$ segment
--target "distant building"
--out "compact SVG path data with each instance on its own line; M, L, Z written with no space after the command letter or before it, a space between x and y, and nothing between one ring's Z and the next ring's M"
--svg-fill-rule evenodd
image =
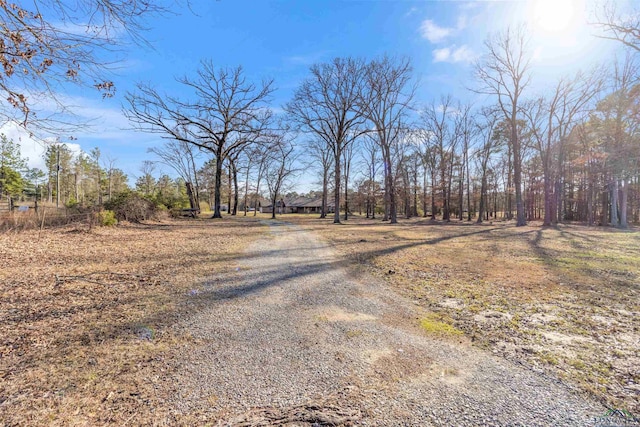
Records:
M280 214L297 213L301 213L308 214L321 212L322 202L322 198L310 198L302 196L292 198L285 198L281 199L276 202L276 213ZM273 213L273 207L271 202L267 202L260 205L260 213ZM327 213L334 212L334 203L331 201L327 201Z

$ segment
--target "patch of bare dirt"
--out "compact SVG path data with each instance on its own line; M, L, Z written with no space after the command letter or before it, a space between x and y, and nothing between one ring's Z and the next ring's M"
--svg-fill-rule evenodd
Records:
M336 226L327 221L297 217L293 221L322 235L331 246L359 266L359 270L381 278L425 309L447 317L475 343L509 359L525 363L533 369L543 371L579 388L610 406L640 413L640 357L637 351L640 346L640 286L640 232L566 225L550 228L536 226L516 227L511 223L480 225L453 222L448 224L410 220L394 225L353 217L344 224Z

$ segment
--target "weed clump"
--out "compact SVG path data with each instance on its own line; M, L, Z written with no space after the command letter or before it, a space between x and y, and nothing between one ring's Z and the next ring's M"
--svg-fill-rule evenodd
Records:
M122 221L139 222L150 219L155 218L157 214L157 206L152 202L133 192L126 191L116 195L113 199L108 201L104 205L107 210L113 211L117 220Z
M448 323L446 323L441 319L434 315L430 315L421 319L420 324L423 329L428 333L443 336L456 336L463 335L463 332L452 325Z
M114 226L116 225L118 221L117 220L114 212L110 210L105 210L98 212L97 217L98 215L98 224L101 226Z

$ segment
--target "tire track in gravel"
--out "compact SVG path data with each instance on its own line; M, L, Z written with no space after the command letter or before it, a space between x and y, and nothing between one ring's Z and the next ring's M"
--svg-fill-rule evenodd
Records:
M341 261L328 245L311 232L290 224L268 221L269 234L249 247L238 265L230 265L228 275L211 279L198 297L206 299L209 308L195 314L180 326L181 332L191 334L198 345L183 349L171 381L175 390L175 416L196 412L206 421L226 425L406 425L585 426L594 424L594 417L606 411L602 406L575 394L561 383L462 343L445 341L426 336L417 326L420 315L414 305L373 278L352 278Z

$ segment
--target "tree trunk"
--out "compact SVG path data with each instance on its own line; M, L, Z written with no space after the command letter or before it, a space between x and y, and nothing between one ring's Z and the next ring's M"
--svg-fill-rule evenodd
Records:
M413 215L417 217L419 215L418 212L418 187L417 183L418 181L418 177L417 166L414 170L413 181Z
M108 194L109 202L112 198L112 168L109 169L108 180Z
M611 193L610 202L610 225L614 226L618 226L619 221L618 216L618 190L617 179L613 178L610 184L610 195Z
M232 213L233 216L237 215L237 210L239 198L237 168L234 160L230 162L233 177L234 193L234 205Z
M192 171L193 173L194 193L196 205L196 209L200 212L199 199L199 184L197 176L197 172L194 159L191 150L188 150L188 153ZM109 195L110 199L111 197L111 192Z
M247 216L247 204L248 200L249 182L249 178L251 162L250 163L250 159L247 164L247 172L245 178L245 191L243 205L244 203L244 216Z
M553 198L552 189L552 185L550 173L549 168L546 163L544 166L543 178L544 182L544 213L543 226L551 226L552 206L552 196Z
M277 192L275 192L275 195L272 200L272 212L271 219L276 219L276 212L277 196Z
M423 198L422 202L423 206L423 218L425 218L428 216L427 211L427 172L426 168L425 168L423 176Z
M259 202L260 194L260 184L264 169L264 161L261 161L259 165L257 178L256 187L256 195L254 205L254 217L257 216Z
M465 159L466 171L467 203L467 211L468 209L467 221L472 221L471 198L471 191L470 174L468 154L468 145L465 151ZM474 209L475 207L475 197L474 199ZM475 188L475 183L474 186Z
M507 168L507 184L505 194L506 198L505 202L506 202L504 217L509 220L513 219L512 210L512 199L511 195L512 183L512 148L512 144L508 144L508 152L507 161L508 159Z
M344 219L345 221L348 220L348 209L349 211L348 202L348 172L345 172L345 206Z
M228 170L228 185L227 210L227 214L230 215L231 213L231 208L232 188L232 176L231 165L231 161L229 161Z
M476 222L479 224L483 222L483 216L485 208L486 190L487 184L486 179L486 175L483 171L481 182L480 199L479 205L478 218Z
M221 211L221 192L222 176L222 172L223 160L221 150L216 153L216 167L214 187L214 213L213 218L222 218Z
M345 192L345 204L344 221L348 220L349 211L348 200L348 184L350 168L350 159L348 159L349 153L348 155L345 151L345 166L344 170Z
M458 185L459 183L458 194L458 203L459 207L458 218L461 222L464 218L463 208L464 202L464 180L465 176L464 163L464 153L463 155L463 163L460 167L460 175Z
M593 185L588 178L587 189L587 223L589 226L593 225L595 221L594 210L594 194Z
M450 164L449 173L446 191L447 218L446 221L450 223L451 217L450 211L451 207L451 196L452 190L453 174L453 154L452 156L451 162ZM452 149L452 155L453 151Z
M322 192L321 209L320 218L322 219L326 218L327 209L328 183L328 169L325 165L323 173L323 187Z
M444 155L441 156L442 161L441 170L441 180L442 192L443 208L443 212L442 217L443 221L450 221L449 214L449 208L448 201L449 201L447 193L448 186L448 182L446 178L446 165L444 159Z
M620 222L619 227L624 229L628 228L627 216L628 198L628 191L629 185L625 178L621 182L622 189L621 187L620 204Z
M339 212L340 206L340 194L341 184L340 153L335 156L335 178L334 201L335 205L334 214L334 219L333 224L340 224L340 216Z
M516 202L516 211L517 219L516 226L522 226L526 225L526 221L522 193L522 163L520 142L518 136L517 125L516 121L517 117L516 105L515 101L512 107L511 138L513 149L514 179Z
M431 176L431 219L434 220L436 219L436 205L435 200L436 178L436 174L435 169L432 169Z
M375 181L373 181L373 176L372 174L371 187L371 197L370 201L371 211L371 218L374 219L376 218L376 207L375 186Z
M389 184L388 182L389 194L389 219L391 224L397 224L397 205L395 192L395 188L392 176L390 172L388 175Z
M185 183L187 195L189 199L190 204L190 208L195 211L199 211L195 197L195 195L193 190L193 186L191 182L187 182Z

